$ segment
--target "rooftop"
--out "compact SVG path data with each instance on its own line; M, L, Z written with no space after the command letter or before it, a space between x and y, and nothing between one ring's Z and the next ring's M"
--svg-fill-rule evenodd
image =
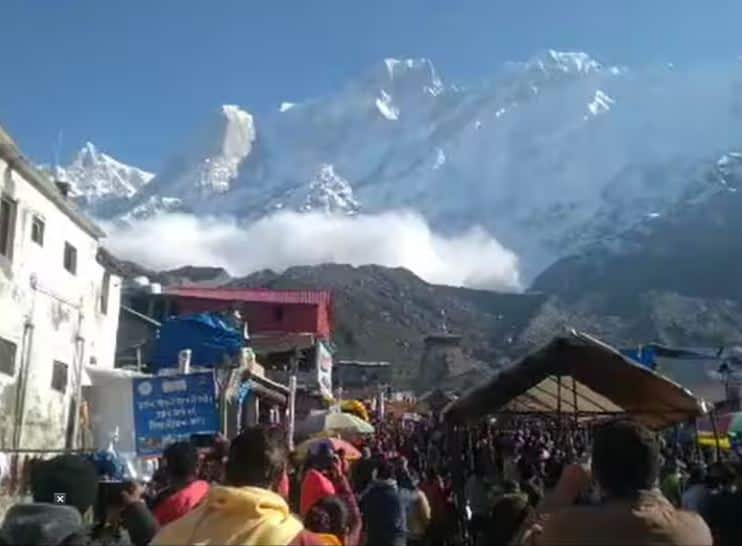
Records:
M371 368L382 367L387 367L391 366L390 362L386 361L368 361L346 360L342 360L337 362L336 361L336 366L344 366L367 367Z
M228 301L293 304L304 304L327 305L331 304L331 295L329 291L311 290L279 290L235 288L186 287L169 287L162 290L165 295L188 298Z

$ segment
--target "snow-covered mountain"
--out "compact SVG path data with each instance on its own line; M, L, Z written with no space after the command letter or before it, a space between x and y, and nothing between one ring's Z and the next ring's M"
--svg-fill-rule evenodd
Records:
M94 203L99 200L113 197L120 198L130 198L153 178L154 174L132 166L127 165L98 150L93 143L87 142L77 154L73 161L66 167L57 167L55 171L58 180L70 183L73 194L88 203Z
M94 144L87 142L76 155L72 162L65 167L45 168L57 180L70 184L71 194L82 206L94 213L114 202L129 200L141 189L154 178L154 174L135 167L129 166L98 150Z
M689 200L703 199L726 188L720 178L699 175L699 166L742 143L742 63L735 62L683 67L661 65L633 69L604 65L584 53L547 51L521 63L509 63L487 81L466 87L446 83L428 59L383 60L330 96L303 102L284 102L272 112L254 115L237 106L223 106L153 180L106 212L129 220L177 210L199 214L225 214L252 221L277 210L322 211L331 214L372 213L408 207L421 213L439 232L456 233L478 224L520 256L525 278L532 277L559 258L596 241L612 237Z

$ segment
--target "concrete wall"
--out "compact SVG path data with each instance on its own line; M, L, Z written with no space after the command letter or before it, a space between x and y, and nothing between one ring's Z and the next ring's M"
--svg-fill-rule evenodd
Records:
M0 159L0 192L17 201L17 207L12 259L0 256L0 337L16 344L15 376L0 373L0 447L11 447L15 418L15 405L22 368L28 370L23 433L18 447L25 448L64 448L70 403L75 394L77 380L76 373L81 364L113 368L121 282L117 276L111 276L107 314L102 313L100 303L104 269L97 261L98 241L75 223L58 207L47 199L31 184ZM63 393L51 389L53 361L62 362L68 366L67 390ZM63 263L65 241L77 248L77 271L74 275L65 270ZM43 247L31 240L31 227L34 216L41 218L45 224Z

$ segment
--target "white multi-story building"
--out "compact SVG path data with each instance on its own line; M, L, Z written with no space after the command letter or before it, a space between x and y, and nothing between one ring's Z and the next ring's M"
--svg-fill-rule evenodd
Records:
M67 198L65 191L50 180L23 157L13 140L0 127L0 449L52 449L79 446L81 431L85 425L85 414L81 399L81 388L87 376L86 367L113 368L121 281L99 262L100 239L105 235L99 228L79 212Z

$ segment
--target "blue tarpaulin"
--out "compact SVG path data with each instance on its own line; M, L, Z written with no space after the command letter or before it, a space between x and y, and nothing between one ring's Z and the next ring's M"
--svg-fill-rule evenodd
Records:
M151 366L155 372L163 368L176 368L178 364L178 355L181 350L188 349L192 350L191 359L191 365L208 368L221 365L227 357L232 358L236 357L244 345L243 334L227 324L217 313L201 313L174 317L165 321L160 329L159 336L155 341L151 358Z
M649 369L653 370L657 367L656 358L657 354L653 346L646 346L644 347L640 347L636 349L625 349L620 351L623 355Z
M620 351L624 356L646 367L654 370L657 366L657 358L667 358L677 360L718 360L723 353L723 347L719 348L693 349L668 347L660 344L653 343L651 344L643 345L635 349L624 349Z

